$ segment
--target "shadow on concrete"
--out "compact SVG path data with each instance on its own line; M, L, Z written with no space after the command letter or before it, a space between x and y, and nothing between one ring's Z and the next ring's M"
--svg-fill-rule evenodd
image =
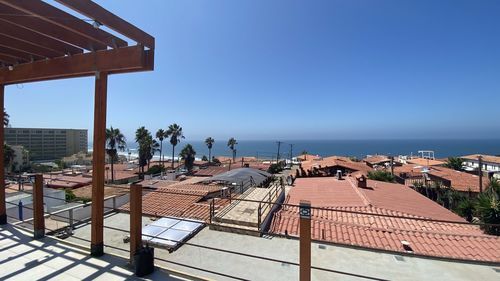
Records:
M0 279L5 280L10 278L17 279L34 279L43 281L52 279L69 280L91 280L100 279L127 280L188 280L185 276L181 277L170 274L162 270L157 269L154 273L143 278L139 278L135 277L126 259L109 254L99 258L91 257L86 251L67 245L49 237L46 237L40 240L33 240L31 233L18 229L11 225L2 225L0 229Z

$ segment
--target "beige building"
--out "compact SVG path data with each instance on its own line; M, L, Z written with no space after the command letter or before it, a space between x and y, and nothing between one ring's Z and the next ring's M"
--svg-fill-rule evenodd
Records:
M88 149L88 133L86 129L64 129L30 128L5 128L5 142L10 145L22 145L25 149L29 151L29 156L30 160L53 160L72 155L82 151L87 153Z

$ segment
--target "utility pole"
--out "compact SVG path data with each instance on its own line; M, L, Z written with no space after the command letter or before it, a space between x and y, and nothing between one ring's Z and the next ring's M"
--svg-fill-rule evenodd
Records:
M479 178L479 188L481 194L482 192L482 179L483 175L482 170L482 157L480 154L478 157L479 168L478 170L479 176L478 174Z
M293 153L292 155L293 151L293 144L289 144L290 146L290 167L292 167L293 163Z
M391 171L391 175L394 176L394 156L391 155L390 158Z
M277 157L277 161L276 165L277 164L279 163L280 153L280 147L283 142L279 141L277 141L278 146Z

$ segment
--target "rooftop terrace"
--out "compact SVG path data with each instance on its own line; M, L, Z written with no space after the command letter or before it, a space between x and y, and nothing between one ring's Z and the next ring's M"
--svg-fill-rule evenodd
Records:
M33 240L31 232L9 225L0 226L0 280L63 280L67 281L78 280L135 280L133 271L127 266L128 260L120 256L109 254L99 258L93 258L80 246L72 245L47 237L40 240ZM177 273L168 272L164 270L158 270L143 280L166 280L170 281L195 280L195 278Z
M267 236L259 237L212 230L206 227L174 252L170 253L164 249L157 248L155 252L155 264L164 268L213 280L297 280L298 274L299 240ZM452 262L413 256L404 253L396 254L318 242L313 242L312 247L312 280L392 280L396 278L402 280L496 280L500 275L500 266L495 266ZM129 229L129 215L124 213L110 214L105 219L105 225L116 229L105 228L105 245L110 245L104 249L108 253L126 255L129 245L123 242L123 237L128 234L117 229ZM84 224L75 229L75 234L67 240L80 244L90 238L90 224ZM144 216L143 225L151 223L149 217Z

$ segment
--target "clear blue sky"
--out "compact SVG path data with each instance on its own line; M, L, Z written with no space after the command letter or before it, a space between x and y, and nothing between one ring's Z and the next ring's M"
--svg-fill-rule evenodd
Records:
M208 136L223 139L233 136L239 139L347 139L374 138L500 138L500 1L419 0L367 1L291 1L232 1L136 1L97 1L106 8L156 37L156 52L155 71L111 76L109 82L107 124L121 129L131 141L135 129L142 125L154 131L174 122L181 124L188 140L201 140ZM17 127L63 127L88 128L91 139L93 112L93 77L8 86L6 92L6 108L11 117L12 125Z

